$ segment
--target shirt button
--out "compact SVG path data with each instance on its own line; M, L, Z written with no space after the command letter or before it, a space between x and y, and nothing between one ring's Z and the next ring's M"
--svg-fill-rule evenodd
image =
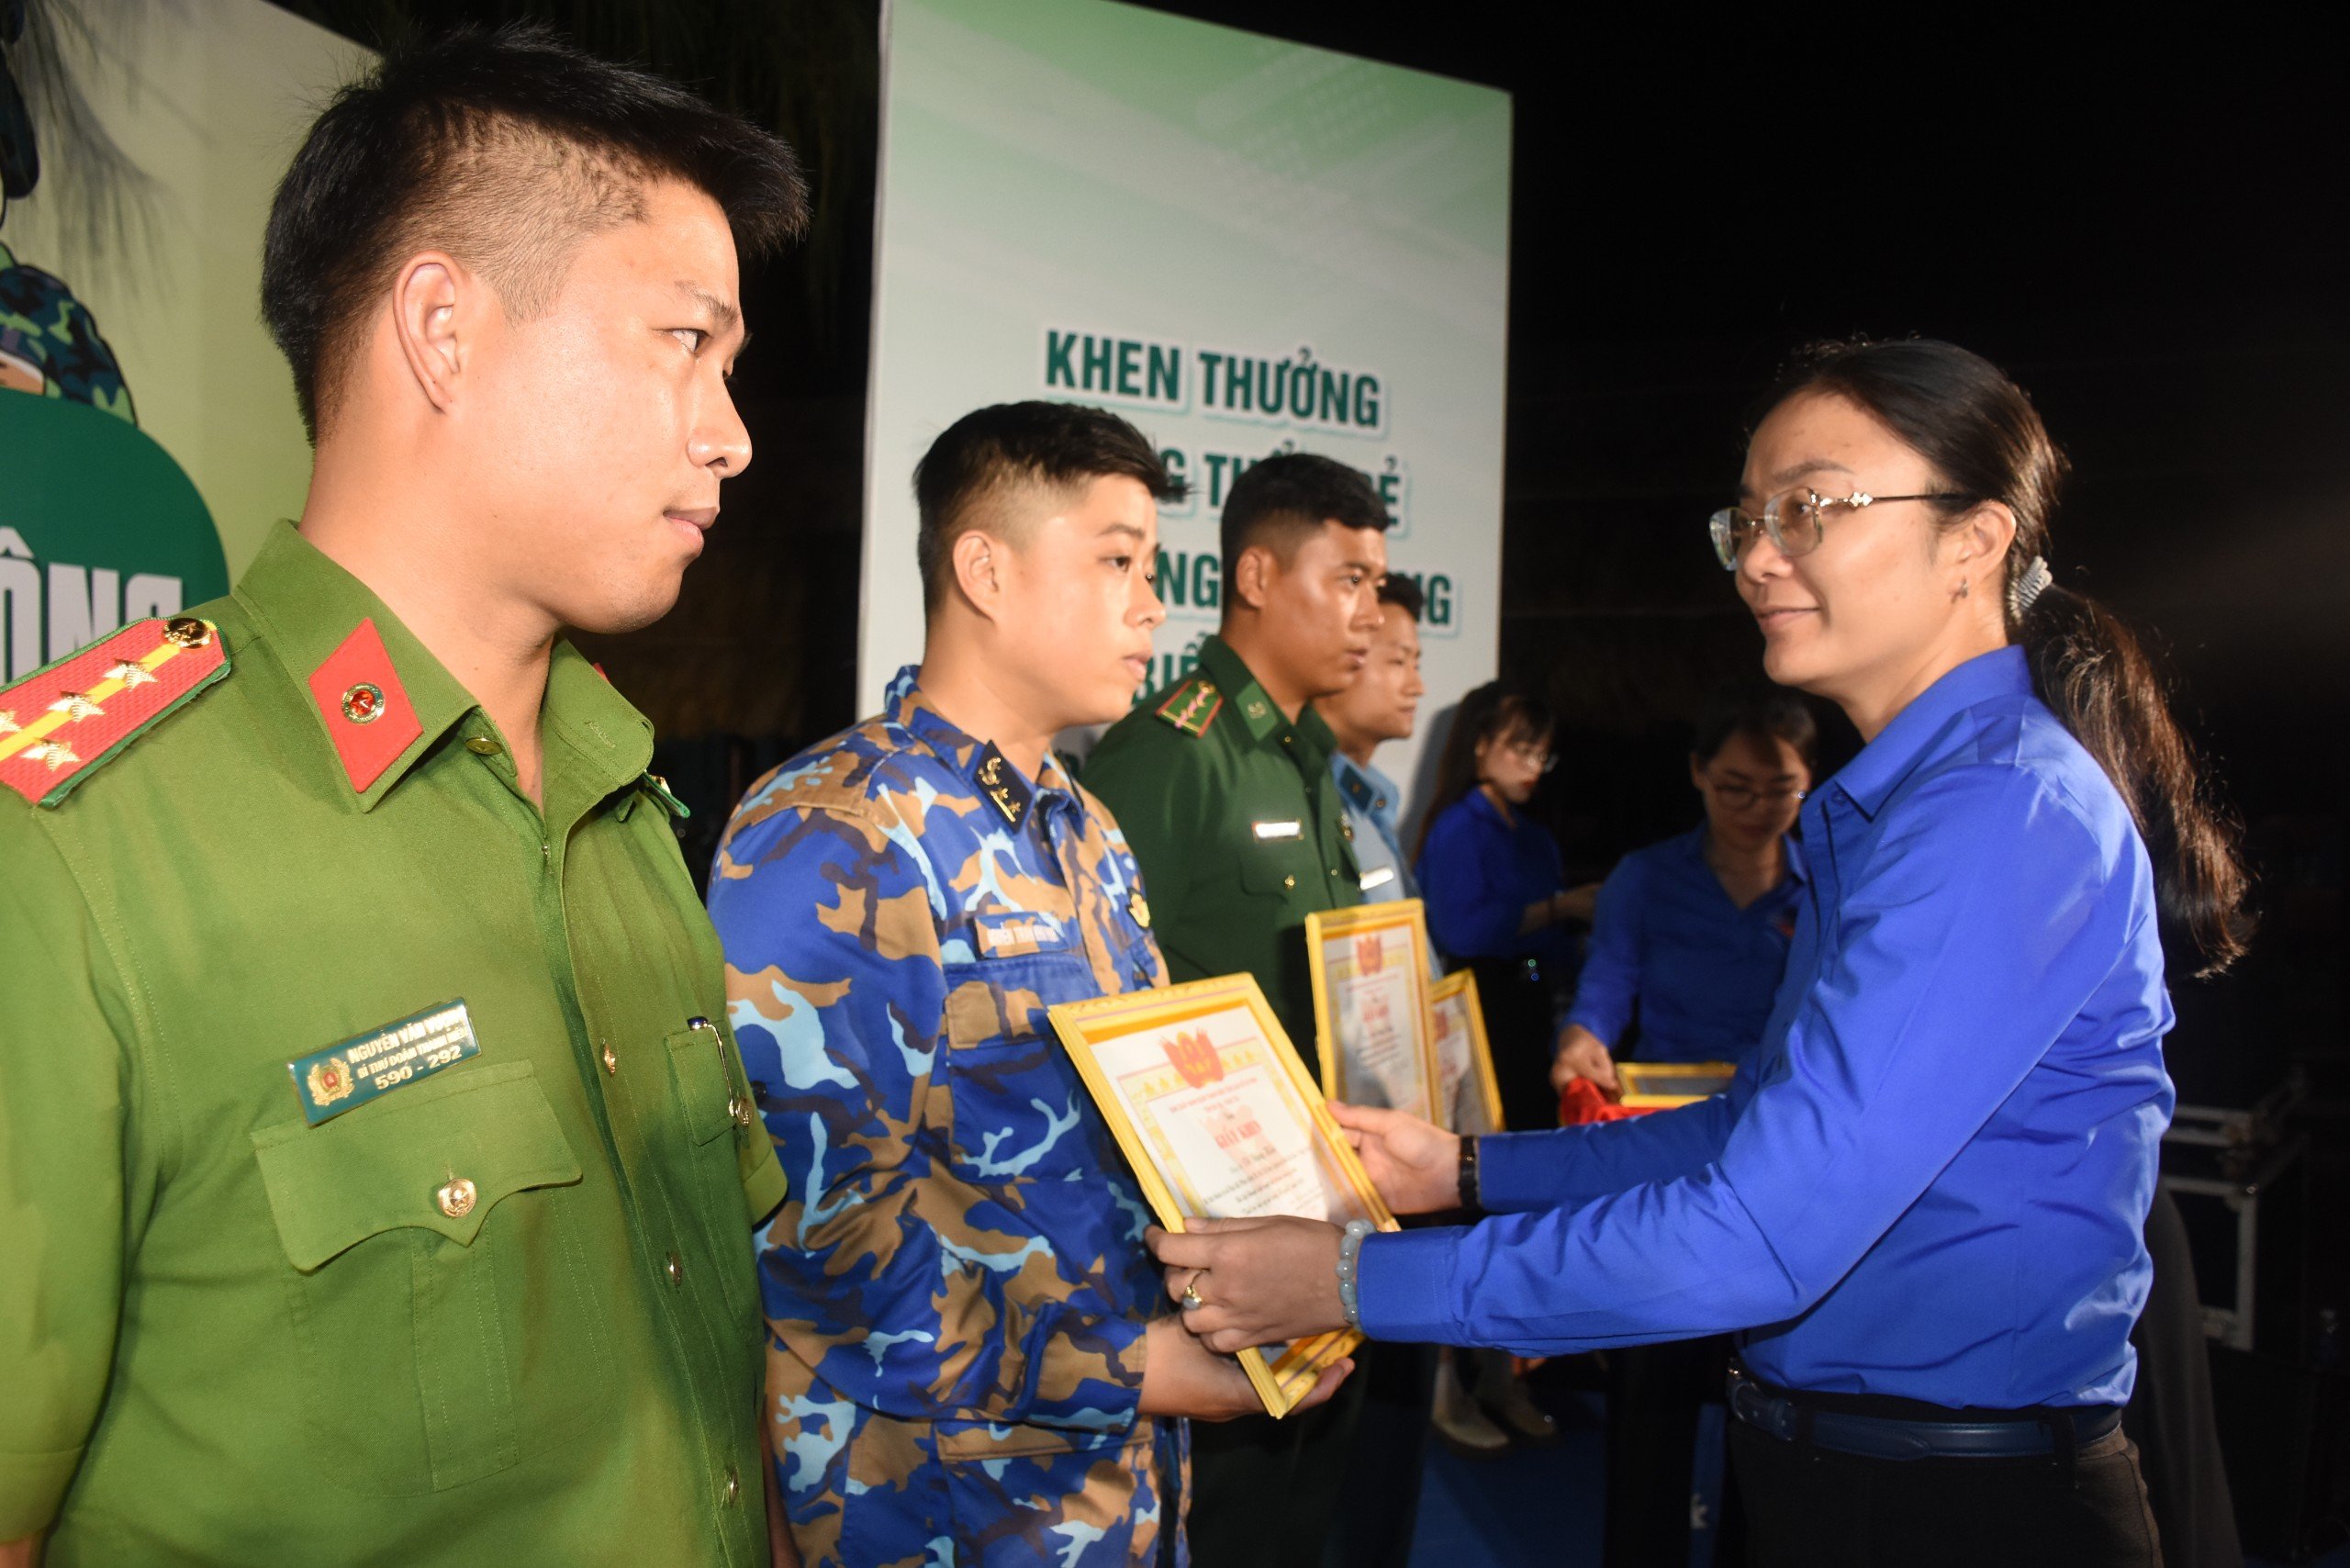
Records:
M502 748L498 741L487 735L476 735L467 738L464 744L467 749L476 755L487 757L498 755Z
M741 1489L739 1474L735 1466L730 1464L727 1469L723 1493L724 1506L733 1506L738 1502Z
M601 1056L602 1064L609 1076L616 1074L619 1058L610 1044L606 1043L602 1047Z
M666 1277L674 1286L682 1282L683 1269L682 1260L673 1251L667 1254L664 1268Z
M435 1193L438 1205L444 1215L453 1218L462 1218L472 1211L478 1198L476 1183L465 1178L453 1178Z

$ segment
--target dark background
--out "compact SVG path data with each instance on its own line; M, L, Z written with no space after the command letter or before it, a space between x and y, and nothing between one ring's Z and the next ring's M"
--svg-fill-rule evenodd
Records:
M2317 24L2156 23L2142 9L2121 31L1987 23L1955 8L1807 31L1783 7L1709 15L1670 7L1542 9L1283 0L1163 0L1162 9L1508 88L1516 106L1502 667L1549 693L1565 760L1538 802L1581 875L1695 819L1685 775L1686 721L1710 684L1756 666L1760 641L1704 543L1703 517L1731 498L1748 403L1790 348L1817 336L1920 334L1954 340L2002 364L2032 395L2076 472L2049 553L2061 582L2108 599L2151 638L2221 791L2246 822L2265 927L2253 957L2220 982L2178 981L2171 1062L2184 1101L2246 1107L2297 1074L2308 1090L2283 1124L2311 1140L2293 1180L2307 1221L2264 1240L2264 1345L2304 1361L2322 1353L2320 1312L2350 1305L2342 888L2350 737L2350 263L2340 214L2350 176L2350 63ZM872 0L701 4L297 0L289 7L369 42L417 19L546 15L599 53L647 62L784 132L811 162L819 208L808 244L744 279L757 343L736 381L757 448L677 613L650 632L593 650L669 739L662 760L695 812L688 857L705 863L730 803L763 767L851 720L878 64ZM2199 1215L2209 1298L2226 1225ZM1855 742L1831 715L1831 762Z

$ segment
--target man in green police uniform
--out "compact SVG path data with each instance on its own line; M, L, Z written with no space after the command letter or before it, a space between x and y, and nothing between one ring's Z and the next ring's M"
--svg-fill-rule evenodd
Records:
M397 54L322 115L276 196L264 261L264 312L291 364L318 457L299 530L279 528L229 599L125 630L0 696L0 1562L173 1563L766 1562L756 1404L761 1349L749 1226L784 1195L726 1030L722 960L677 852L646 723L561 636L565 627L623 631L664 613L750 445L722 380L741 342L735 258L800 227L805 191L788 149L662 82L597 62L533 31L465 34Z
M1329 770L1335 738L1311 701L1345 689L1363 666L1380 621L1388 514L1363 476L1328 457L1300 454L1269 457L1248 469L1228 495L1219 523L1225 599L1220 633L1204 641L1196 670L1166 690L1150 694L1104 735L1085 770L1085 782L1116 814L1138 859L1161 950L1175 980L1252 972L1311 1070L1318 1061L1304 926L1306 914L1362 901L1343 800ZM1219 1568L1257 1562L1274 1568L1318 1561L1335 1512L1360 1389L1348 1384L1325 1407L1278 1422L1261 1416L1194 1430L1194 1494L1189 1531L1195 1561Z

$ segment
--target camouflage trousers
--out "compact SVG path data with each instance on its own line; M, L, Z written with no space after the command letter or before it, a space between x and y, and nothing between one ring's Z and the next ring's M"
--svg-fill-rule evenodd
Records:
M901 1420L842 1398L790 1353L770 1343L766 1406L778 1477L792 1532L806 1568L927 1568L946 1564L1003 1568L1090 1568L1159 1562L1161 1530L1177 1528L1190 1485L1185 1424L1141 1417L1125 1431L1106 1432L962 1419ZM1179 1540L1172 1562L1188 1562Z

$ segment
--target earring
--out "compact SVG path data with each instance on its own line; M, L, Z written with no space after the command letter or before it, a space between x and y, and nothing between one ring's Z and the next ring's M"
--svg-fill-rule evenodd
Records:
M1971 593L1971 580L1963 579L1956 593L1953 597L1957 599L1968 598Z

